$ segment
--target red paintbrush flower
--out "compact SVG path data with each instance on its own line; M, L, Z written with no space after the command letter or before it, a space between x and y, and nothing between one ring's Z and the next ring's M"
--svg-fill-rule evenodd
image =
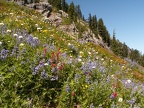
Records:
M52 67L56 67L56 64L52 64Z
M45 55L47 51L46 46L43 50L43 51Z
M56 58L58 62L59 60L60 51L59 50L60 50L59 48L57 54L56 52Z
M64 66L63 64L59 66L60 71L61 70L65 67Z
M51 57L52 63L54 60L55 55L54 52L52 52Z
M74 90L72 93L72 96L75 96Z
M88 76L92 75L91 74L91 72L88 72Z
M113 88L117 88L118 86L116 82L113 86L115 87Z

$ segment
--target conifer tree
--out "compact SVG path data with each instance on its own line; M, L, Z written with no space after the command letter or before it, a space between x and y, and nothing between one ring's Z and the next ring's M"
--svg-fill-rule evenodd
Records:
M82 19L82 11L81 13L80 5L77 5L75 8L79 19Z
M88 21L88 23L91 30L92 28L92 18L91 14L89 14Z
M61 5L61 0L49 0L49 3L55 7L60 10L62 8Z
M69 16L71 23L72 21L76 22L77 20L77 15L75 9L74 3L73 2L71 3L70 4L68 11Z
M123 58L128 57L128 48L126 44L124 42L123 44L122 53L122 57L125 57Z
M84 16L83 14L82 19L84 21L86 21Z
M97 30L97 18L95 14L92 18L92 27L93 31Z
M103 34L104 24L102 19L101 17L98 21L98 31L101 37Z
M66 11L66 4L65 0L62 0L61 5L63 6L61 6L63 11Z

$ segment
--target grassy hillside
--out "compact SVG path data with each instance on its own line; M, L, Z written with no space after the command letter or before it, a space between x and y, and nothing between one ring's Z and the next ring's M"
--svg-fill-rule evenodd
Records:
M13 3L0 0L0 68L0 107L9 108L22 108L20 107L29 108L46 108L46 107L50 108L54 107L59 108L71 108L81 106L81 108L110 108L115 106L117 108L127 108L131 107L144 108L144 69L134 64L124 60L110 53L106 50L101 47L88 42L79 42L70 36L62 32L58 31L52 26L48 23L43 20L41 14L31 9L24 7L19 6Z

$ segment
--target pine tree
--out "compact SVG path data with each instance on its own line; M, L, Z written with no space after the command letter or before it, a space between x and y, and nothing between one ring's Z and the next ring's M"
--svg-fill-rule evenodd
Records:
M93 31L97 30L97 18L95 14L92 18L92 27Z
M80 5L78 5L75 7L76 11L77 14L79 19L82 19L82 13L80 7Z
M104 24L102 19L101 17L98 21L98 31L101 37L103 35L104 29Z
M83 14L82 19L84 21L86 21L84 16Z
M88 21L88 23L91 30L92 28L92 18L91 14L89 14Z
M62 9L61 4L61 0L49 0L49 3L55 7L59 10Z
M73 2L71 3L70 4L68 11L69 17L71 22L74 22L72 21L76 22L77 20L77 15L75 9L74 3Z
M62 3L61 5L63 6L61 6L63 11L66 11L66 4L65 0L62 0L61 4Z
M61 4L61 0L55 0L55 5L58 10L61 10L62 9Z
M113 32L113 36L111 44L111 48L113 52L117 55L118 55L118 54L117 41L115 35L115 29Z
M128 57L128 48L126 44L124 42L123 44L122 53L122 57L125 57L123 58Z

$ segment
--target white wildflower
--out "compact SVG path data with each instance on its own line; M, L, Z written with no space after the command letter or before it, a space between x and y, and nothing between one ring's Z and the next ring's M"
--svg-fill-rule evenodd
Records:
M14 37L18 37L18 35L17 34L13 34Z
M11 33L11 30L7 30L7 33Z
M70 42L69 44L68 42L68 46L71 46Z
M78 53L83 54L83 52L81 51Z
M95 69L96 67L97 66L92 66L92 69Z
M13 13L8 13L11 15L13 15Z
M104 58L101 58L101 61L104 61Z
M37 40L39 38L37 37L33 37L34 40Z
M38 27L38 24L35 24L36 27Z
M100 58L96 57L96 61L97 60Z
M114 75L112 73L111 77L114 78Z
M98 52L95 53L98 54Z
M5 23L0 23L0 26L3 26L4 24Z
M128 78L127 83L131 83L131 80L129 79Z
M80 62L83 60L79 58L77 59L79 63Z
M2 42L0 40L0 45L2 45Z
M124 67L126 66L122 66L122 69L126 68Z
M20 43L21 48L23 46L25 45L22 43Z
M118 101L118 102L122 102L123 100L123 98L119 98Z
M48 63L45 63L44 66L48 66Z
M37 28L38 31L42 30L42 28L38 27Z
M113 60L110 60L110 62L113 62Z
M20 39L21 39L24 37L22 36L17 37Z
M88 52L89 55L91 55L91 52Z
M84 62L81 62L81 64L84 64Z

